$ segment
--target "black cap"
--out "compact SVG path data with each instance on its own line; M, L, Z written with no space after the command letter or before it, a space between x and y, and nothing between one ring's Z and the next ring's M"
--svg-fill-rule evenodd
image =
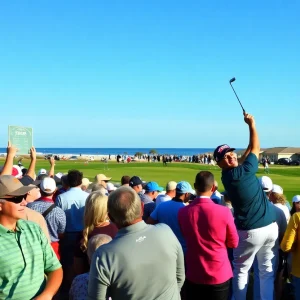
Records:
M141 177L135 176L134 176L130 179L129 186L133 187L141 184L142 185L143 183L141 179L139 178Z
M225 144L218 146L214 151L214 155L213 153L214 158L217 163L222 160L227 152L230 152L235 150L235 148L232 148L226 144Z

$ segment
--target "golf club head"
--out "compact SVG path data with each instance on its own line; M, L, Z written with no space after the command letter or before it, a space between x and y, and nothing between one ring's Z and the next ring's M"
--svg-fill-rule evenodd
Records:
M235 77L233 77L229 82L230 84L235 81Z

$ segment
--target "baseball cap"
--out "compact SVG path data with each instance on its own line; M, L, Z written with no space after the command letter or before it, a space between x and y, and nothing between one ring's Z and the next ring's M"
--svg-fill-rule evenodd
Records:
M234 149L236 148L231 148L229 145L225 144L221 145L219 145L214 151L214 155L213 153L214 159L217 163L218 162L223 159L226 153L229 152L236 150Z
M178 183L176 187L176 192L180 194L190 193L194 193L194 191L189 183L185 181L182 181Z
M47 174L47 170L42 168L42 169L39 170L38 175L38 176L41 175Z
M159 186L156 182L148 182L145 186L144 188L146 192L150 192L157 191L159 192L163 191L163 188Z
M87 187L93 182L90 182L88 178L82 178L82 184L83 186L87 186Z
M24 175L23 174L21 168L17 165L13 165L12 171L11 175L19 179L20 178Z
M296 195L292 198L292 202L295 203L300 202L300 195Z
M281 194L283 194L283 190L282 187L278 186L280 185L273 184L272 192L275 193L283 195Z
M26 194L31 190L37 187L35 186L24 186L18 179L11 175L3 175L1 176L0 177L0 197L7 196L21 196Z
M103 181L107 181L111 180L112 177L106 177L106 175L102 174L98 174L95 176L95 180L98 182Z
M171 191L176 189L177 183L174 181L169 181L166 186L166 191Z
M50 194L54 193L54 192L56 189L56 184L54 179L50 177L47 177L43 179L40 184L40 189L44 192Z
M266 176L261 176L263 177L258 178L259 182L260 182L261 186L265 192L270 192L273 188L273 183L270 177Z
M112 191L114 191L118 188L114 186L114 184L109 182L108 184L107 182L107 187L106 187L109 192Z
M143 183L143 181L139 178L141 177L135 176L134 176L130 179L129 184L132 188L133 187L138 185L142 185Z

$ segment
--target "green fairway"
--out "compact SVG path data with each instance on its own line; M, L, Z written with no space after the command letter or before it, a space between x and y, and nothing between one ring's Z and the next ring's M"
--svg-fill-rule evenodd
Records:
M105 169L105 164L101 162L90 162L86 164L82 161L56 161L55 172L66 172L71 169L77 169L83 172L84 176L89 178L92 182L96 174L103 173L107 176L112 177L112 182L120 182L121 176L126 175L132 176L135 175L139 176L146 181L157 181L160 185L165 186L168 181L173 180L178 181L185 180L189 182L193 185L196 173L202 170L208 170L212 172L219 183L219 190L223 192L223 187L221 181L221 171L216 165L215 167L211 166L191 163L169 163L166 167L161 163L137 163L133 162L129 163L123 163L109 162L108 165L109 170ZM268 175L273 181L275 183L283 187L284 193L290 202L293 196L300 193L300 167L293 167L275 166L271 165L270 170L271 174ZM41 167L49 170L50 166L48 160L38 160L36 170L37 172ZM263 176L264 172L262 167L260 167L257 176ZM29 160L24 158L23 163L25 167L28 167Z

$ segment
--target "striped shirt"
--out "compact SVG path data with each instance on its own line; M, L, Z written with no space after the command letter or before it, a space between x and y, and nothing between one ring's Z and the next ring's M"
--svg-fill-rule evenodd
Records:
M59 241L59 239L58 234L61 234L65 232L66 224L66 217L65 213L61 208L57 207L54 207L48 214L45 219L46 221L51 240L51 242L55 242ZM40 198L40 199L33 202L27 204L27 207L38 212L42 214L54 203L51 199L47 198Z
M27 299L31 299L41 293L45 287L45 278L44 273L48 273L59 269L61 266L46 237L39 226L33 222L22 220L17 221L16 231L9 230L0 224L0 300L5 299L23 300Z

